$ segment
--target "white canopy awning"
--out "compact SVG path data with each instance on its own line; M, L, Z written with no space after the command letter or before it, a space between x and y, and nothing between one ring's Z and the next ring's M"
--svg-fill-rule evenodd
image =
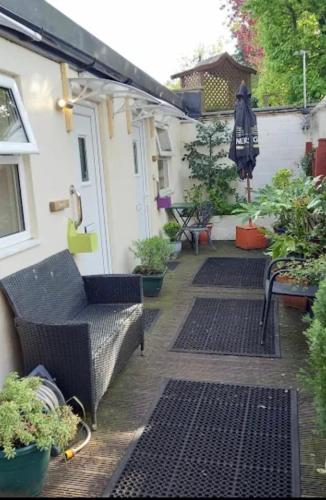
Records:
M165 118L172 117L180 119L182 121L196 121L187 115L180 109L166 102L130 85L106 79L96 78L87 78L81 77L69 79L73 96L70 100L70 104L76 104L81 101L90 99L103 100L109 97L117 99L124 99L124 101L118 109L114 109L114 115L126 110L126 101L130 111L132 112L132 122L146 118L154 117L163 122Z

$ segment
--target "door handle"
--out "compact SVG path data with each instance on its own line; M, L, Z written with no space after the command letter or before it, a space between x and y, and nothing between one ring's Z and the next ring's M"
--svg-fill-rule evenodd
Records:
M77 202L77 213L78 217L76 222L75 220L74 223L76 229L81 225L83 218L83 213L81 196L79 192L75 187L76 186L72 185L70 187L70 195L72 196L76 196Z

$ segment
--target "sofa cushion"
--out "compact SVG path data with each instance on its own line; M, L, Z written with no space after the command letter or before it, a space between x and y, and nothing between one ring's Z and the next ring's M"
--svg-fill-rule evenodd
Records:
M136 318L142 314L142 304L131 304L126 303L122 304L90 304L80 312L76 316L73 321L79 323L89 323L91 335L91 347L92 355L96 355L99 350L109 342L112 342L116 336L120 334L123 330L127 330L132 322L134 322Z

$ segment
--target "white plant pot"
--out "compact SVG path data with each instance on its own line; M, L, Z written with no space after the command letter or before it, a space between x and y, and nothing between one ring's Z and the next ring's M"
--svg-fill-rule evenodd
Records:
M171 255L173 258L177 258L180 253L182 249L182 242L178 240L179 241L171 241L170 243L171 251Z

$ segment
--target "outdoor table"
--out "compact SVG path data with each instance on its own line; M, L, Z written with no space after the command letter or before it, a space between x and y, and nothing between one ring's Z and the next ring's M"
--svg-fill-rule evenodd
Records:
M177 237L178 240L181 240L182 233L184 228L188 226L191 219L195 214L197 209L197 205L192 203L180 202L182 203L173 203L168 210L172 217L176 220L180 227ZM189 242L192 242L185 231L185 235Z

